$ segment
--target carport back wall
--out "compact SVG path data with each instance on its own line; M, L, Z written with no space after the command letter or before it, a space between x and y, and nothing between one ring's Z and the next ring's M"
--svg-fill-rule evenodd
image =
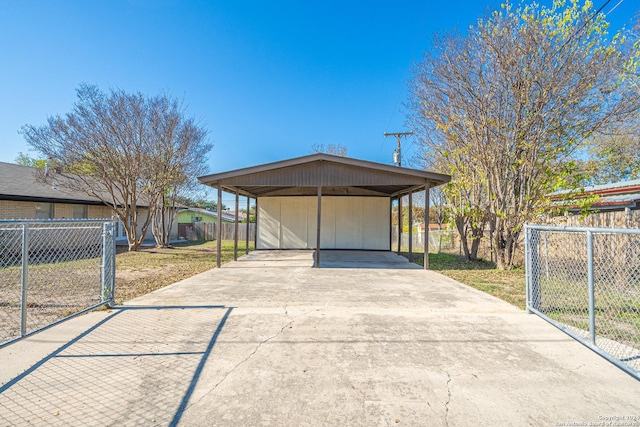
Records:
M321 249L390 250L390 197L377 197L327 196L322 198ZM316 241L317 223L317 197L304 196L290 197L258 197L258 217L259 225L257 239L257 249L315 249L317 245Z

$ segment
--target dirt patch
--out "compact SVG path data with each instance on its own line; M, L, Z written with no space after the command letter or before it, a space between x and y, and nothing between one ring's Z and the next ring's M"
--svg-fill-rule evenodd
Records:
M116 305L123 302L216 267L216 258L217 244L214 240L207 242L188 242L169 248L144 248L138 251L119 253L116 258L116 284L115 295ZM222 241L222 263L228 262L233 259L233 241Z

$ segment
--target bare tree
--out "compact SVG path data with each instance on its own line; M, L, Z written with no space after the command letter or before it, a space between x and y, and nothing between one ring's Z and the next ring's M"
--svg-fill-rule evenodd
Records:
M486 204L482 219L490 224L498 269L512 268L514 252L519 242L524 223L533 219L538 209L546 203L545 195L562 185L576 168L570 157L586 137L617 121L626 119L638 106L637 95L621 76L624 65L630 58L619 45L619 38L606 35L607 22L602 14L596 15L589 4L555 2L550 9L534 4L515 8L508 2L486 19L481 19L463 36L451 33L437 36L431 49L414 69L409 104L411 111L410 121L426 149L445 161L461 189L449 197L460 197L461 205L474 206L473 197L482 197Z
M127 93L121 90L112 90L108 93L101 92L96 86L82 84L77 91L78 100L72 111L64 116L51 116L43 126L25 125L21 131L29 145L54 163L59 173L51 174L46 179L54 180L58 186L74 189L96 197L111 207L114 213L122 222L127 235L129 250L136 250L142 242L154 218L165 217L168 195L174 194L202 169L211 145L205 142L206 131L184 116L184 111L176 100L166 95L147 97L140 93ZM148 215L140 217L139 206L148 206ZM161 238L160 245L167 241Z
M153 182L159 197L155 207L152 231L157 245L164 247L169 246L171 229L176 216L176 203L178 196L193 188L196 183L195 179L206 172L205 157L211 146L203 143L206 136L206 131L197 125L193 119L185 118L183 110L176 100L164 96L152 99L150 103L151 109L151 126L152 138L158 143L153 146L155 150L149 153L149 162L153 175Z

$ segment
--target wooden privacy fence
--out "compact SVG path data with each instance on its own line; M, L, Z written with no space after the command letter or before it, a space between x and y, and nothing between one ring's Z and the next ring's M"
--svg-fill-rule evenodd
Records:
M195 223L179 224L179 238L196 241L201 240L216 240L218 223L211 223L197 222ZM222 240L234 240L235 227L235 223L222 223ZM238 242L246 241L247 237L247 223L240 223L238 226ZM256 223L249 223L249 241L255 241Z

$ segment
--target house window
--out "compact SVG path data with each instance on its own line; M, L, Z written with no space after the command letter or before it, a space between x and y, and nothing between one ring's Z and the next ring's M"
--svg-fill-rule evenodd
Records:
M36 219L50 219L54 218L54 207L53 203L38 202L35 204L36 210Z
M88 206L86 205L73 205L73 219L87 219L88 217Z

